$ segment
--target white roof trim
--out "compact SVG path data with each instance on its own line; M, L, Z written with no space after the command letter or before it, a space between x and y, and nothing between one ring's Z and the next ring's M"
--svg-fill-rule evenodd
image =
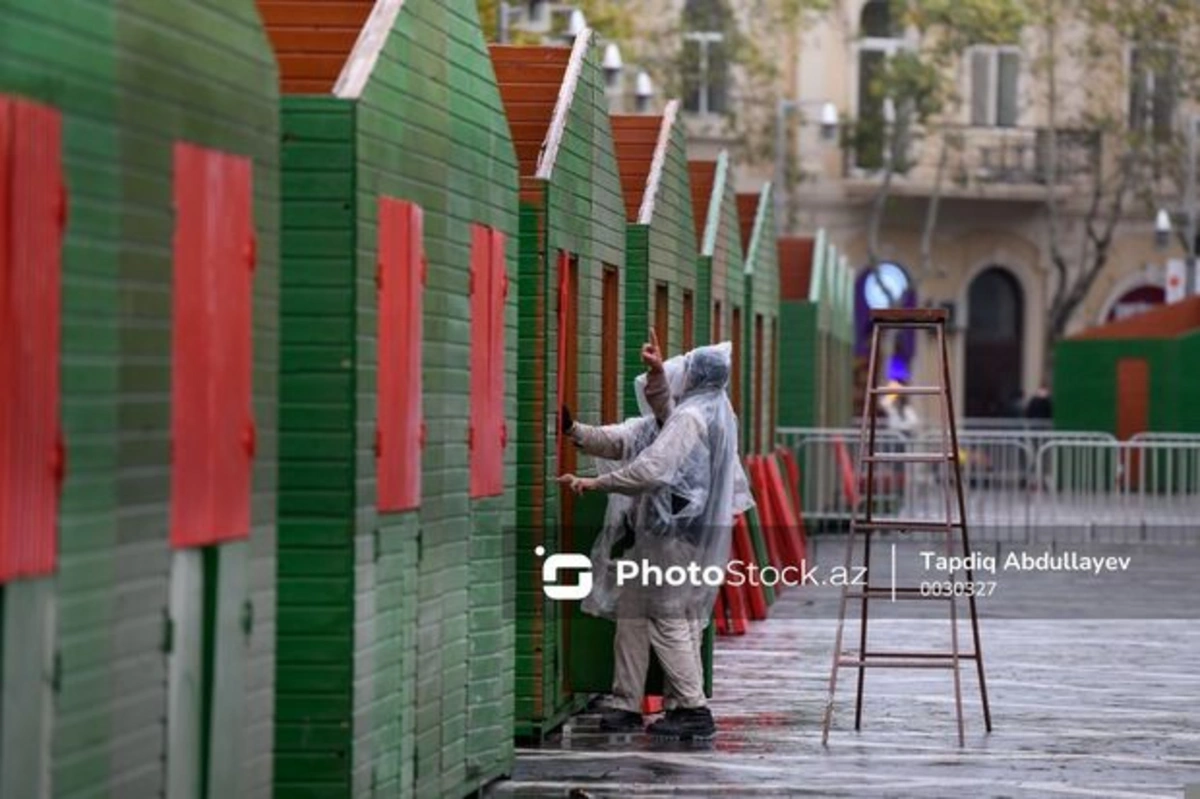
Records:
M758 201L755 211L755 217L751 229L750 241L743 244L745 251L745 259L744 270L746 274L754 274L754 263L757 259L759 249L762 245L763 229L765 225L766 215L771 203L772 183L766 182L758 194Z
M593 33L590 28L585 27L576 37L570 58L557 99L551 122L539 153L535 177L544 180L549 180L552 174L573 101L585 61L591 45Z
M379 55L386 43L405 0L377 0L352 49L333 88L333 94L339 98L350 99L357 99L361 96L367 82L373 71Z
M713 187L709 199L709 206L706 213L704 235L701 256L714 256L716 251L716 244L721 221L726 190L729 178L728 173L729 167L727 150L722 149L718 155L715 171Z
M667 105L663 114L663 119L658 138L637 220L638 224L650 224L653 215L657 192L659 187L667 153L679 107L679 100L671 100Z

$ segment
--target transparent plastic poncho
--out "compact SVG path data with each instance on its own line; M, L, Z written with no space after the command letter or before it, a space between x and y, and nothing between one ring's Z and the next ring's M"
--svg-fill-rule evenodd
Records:
M654 477L639 493L610 493L604 526L591 552L594 580L592 593L581 604L586 613L601 616L683 617L707 622L729 558L733 518L754 505L738 455L737 420L727 395L731 366L731 345L726 342L696 349L666 361L663 367L675 406L660 428L645 397L645 375L637 377L634 387L643 416L628 420L618 428L623 439L621 460L595 459L602 475L632 465L631 470ZM621 585L618 581L618 560L631 561L638 566L638 577ZM651 572L650 585L643 582L642 573ZM655 582L655 568L661 573L661 581ZM684 575L682 583L669 579Z

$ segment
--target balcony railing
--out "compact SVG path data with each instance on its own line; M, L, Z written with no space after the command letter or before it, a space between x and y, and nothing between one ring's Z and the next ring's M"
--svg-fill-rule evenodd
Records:
M946 193L987 195L991 190L1006 187L1027 190L1045 186L1053 178L1059 185L1070 185L1093 173L1099 165L1101 153L1100 134L1095 130L1057 129L1056 156L1052 156L1050 129L1037 127L989 128L963 126L938 126L913 139L904 150L906 163L896 177L896 186L920 193L933 190L944 138L949 147L941 187ZM878 174L881 165L879 142L860 142L859 152L847 151L847 179L869 179ZM1052 170L1052 157L1057 163L1056 175Z

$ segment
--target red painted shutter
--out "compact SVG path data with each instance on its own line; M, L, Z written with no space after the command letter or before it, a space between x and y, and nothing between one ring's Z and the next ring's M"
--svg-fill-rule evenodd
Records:
M383 197L379 209L378 435L378 507L380 511L403 511L419 506L421 485L422 411L421 353L422 339L422 301L424 273L422 211L417 205Z
M250 160L179 142L175 149L174 197L176 217L173 270L171 543L176 547L198 546L249 536L251 480L256 441L252 412L252 284L256 257L253 222L252 171Z
M504 415L504 308L508 290L505 263L505 238L503 234L480 225L473 225L470 282L471 341L470 364L470 411L469 434L470 458L470 496L474 498L501 494L504 486L503 455L508 433Z
M215 336L212 358L217 380L214 447L216 455L213 465L214 511L213 542L244 538L249 535L252 473L258 437L253 416L253 342L252 319L253 280L257 254L253 222L252 167L250 159L212 152L209 177L213 185L213 203L221 232L215 262L211 267L218 275L217 285L222 286L212 323Z
M491 376L488 343L490 336L489 296L491 263L491 235L487 228L474 224L471 229L471 252L469 286L470 328L470 407L468 435L470 466L470 494L472 498L487 495L490 486L487 477L487 441L492 418L490 412Z
M491 312L489 345L490 355L492 426L494 432L493 449L490 454L490 494L496 495L504 492L504 450L507 446L508 432L505 414L505 307L508 290L508 280L506 266L506 237L501 231L493 230L491 234L490 261L491 283Z
M557 263L558 295L557 322L557 356L556 405L553 412L561 412L561 408L567 401L566 391L568 360L566 356L568 345L568 334L571 321L569 317L571 292L570 280L571 274L571 258L567 252L560 250ZM564 458L564 448L566 444L561 433L561 425L558 425L558 457L561 471Z
M59 497L65 470L65 452L60 423L61 250L66 218L66 196L61 167L61 114L51 107L0 96L0 385L5 386L5 401L0 407L0 581L52 573L56 564Z

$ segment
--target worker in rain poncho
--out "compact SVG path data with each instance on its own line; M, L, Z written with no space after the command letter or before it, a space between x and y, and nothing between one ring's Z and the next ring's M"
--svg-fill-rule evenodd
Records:
M612 714L624 714L627 727L640 726L640 710L651 646L664 669L670 698L667 716L650 727L651 734L685 738L709 738L716 730L704 695L700 646L720 580L728 563L733 517L753 504L737 455L737 422L726 393L731 369L729 343L695 349L658 369L647 359L650 369L639 389L639 403L652 408L654 415L603 428L572 424L571 437L586 451L610 463L601 463L599 477L564 476L560 479L574 491L601 490L612 494L605 527L592 554L596 583L583 609L589 613L617 617ZM611 546L632 533L633 543L621 559L638 567L640 574L621 583L611 565Z

